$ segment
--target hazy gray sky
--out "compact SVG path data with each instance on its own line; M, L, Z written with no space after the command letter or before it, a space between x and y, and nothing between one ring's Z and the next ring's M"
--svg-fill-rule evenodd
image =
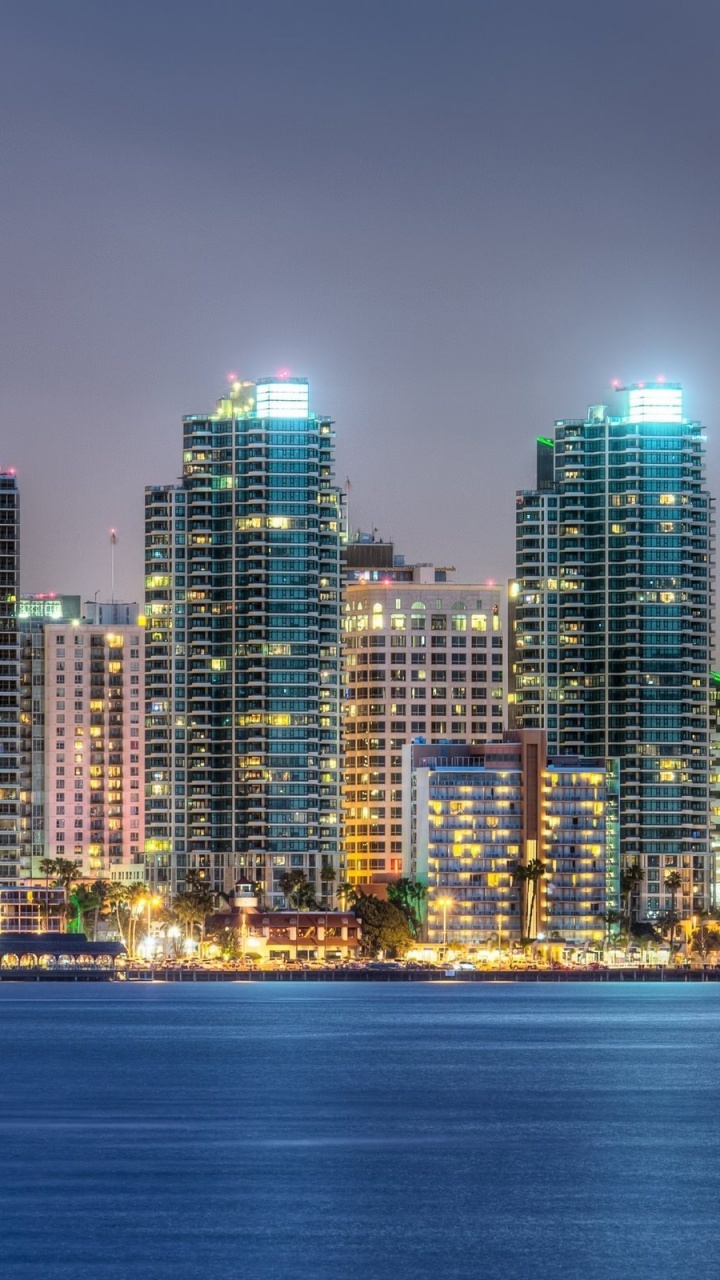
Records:
M211 408L230 369L252 379L284 366L310 379L313 406L337 419L339 479L352 478L351 523L378 527L410 557L457 564L460 579L507 576L513 569L514 490L532 484L535 434L605 398L610 382L663 375L685 383L689 410L710 426L711 484L718 491L720 229L720 6L713 0L357 0L113 0L3 0L0 57L0 220L0 462L18 468L23 491L23 588L108 593L110 525L119 527L117 592L138 597L141 590L143 486L174 481L181 463L180 415Z

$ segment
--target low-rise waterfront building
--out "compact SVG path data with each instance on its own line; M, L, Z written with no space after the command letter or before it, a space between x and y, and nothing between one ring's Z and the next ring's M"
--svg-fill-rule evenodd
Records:
M236 934L242 955L263 959L306 960L325 960L354 959L359 952L362 932L360 922L352 912L279 910L271 911L245 907L211 917L207 924L207 935L222 935L224 930L231 930Z
M404 751L406 858L411 875L428 885L428 941L435 945L480 946L492 939L504 946L528 938L556 937L579 945L601 942L607 931L606 915L619 909L619 866L617 816L619 783L617 761L547 756L547 738L543 731L505 732L502 741L479 744L413 744Z
M25 883L12 886L0 886L0 933L12 932L30 934L36 934L47 931L60 932L64 926L66 914L66 897L64 887Z

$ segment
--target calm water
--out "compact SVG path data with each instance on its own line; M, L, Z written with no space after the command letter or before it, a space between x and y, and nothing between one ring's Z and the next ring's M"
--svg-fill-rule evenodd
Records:
M0 987L0 1275L3 1280L187 1280L308 1280L455 1280L621 1280L625 1277L716 1277L720 1263L720 987L672 986L254 985Z

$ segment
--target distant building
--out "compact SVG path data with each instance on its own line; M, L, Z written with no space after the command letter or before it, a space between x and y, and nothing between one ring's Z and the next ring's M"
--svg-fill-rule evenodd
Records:
M393 542L377 539L374 534L366 534L358 531L346 544L343 558L346 584L380 582L447 582L449 574L454 573L454 567L436 566L428 563L416 564L406 564L405 557L396 553Z
M47 622L64 622L80 621L82 616L80 596L52 593L25 595L20 596L18 619L20 623L37 623L41 625Z
M619 861L617 819L619 783L617 761L547 757L547 737L543 731L506 732L499 743L411 745L404 750L406 857L411 875L428 886L428 941L474 947L499 938L504 946L527 937L561 938L576 945L600 942L607 933L606 913L619 909ZM546 871L535 883L521 880L523 868L540 862Z
M65 926L66 906L65 890L61 887L37 883L26 883L21 886L7 887L0 887L0 933L14 932L34 934L50 931L60 932Z
M489 585L460 585L445 581L446 569L438 581L433 565L403 566L403 577L360 577L346 582L343 609L344 657L343 754L344 761L343 820L348 881L376 887L408 871L403 859L403 807L402 748L414 739L427 741L480 742L500 736L503 728L503 671L502 590Z
M94 600L85 602L83 610L83 620L90 624L111 627L137 625L140 610L137 602L100 602Z
M669 872L678 871L683 881L676 908L687 917L709 905L713 861L710 847L708 771L709 733L708 675L713 627L714 505L705 485L705 437L702 425L685 417L680 385L650 381L618 390L618 410L592 405L585 419L556 421L553 438L537 439L538 472L536 489L517 493L517 545L514 652L511 673L511 723L519 729L545 728L551 753L622 760L621 844L624 864L639 864L644 874L637 898L637 916L652 919L671 909L673 896L664 885Z

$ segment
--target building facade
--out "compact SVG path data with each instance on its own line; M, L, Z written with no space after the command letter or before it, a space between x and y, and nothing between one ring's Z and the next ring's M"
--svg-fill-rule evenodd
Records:
M712 670L710 674L710 731L709 764L710 828L711 876L711 905L716 908L720 906L720 672Z
M28 870L22 860L20 769L21 745L19 656L18 645L19 557L19 492L14 471L0 472L0 886L12 884Z
M328 882L322 868L340 872L339 818L340 772L340 571L343 502L333 474L334 434L331 419L310 411L308 383L303 379L282 378L233 383L214 413L185 417L182 484L146 490L147 742L146 772L147 806L146 850L150 877L160 893L182 890L188 869L202 871L213 888L229 891L237 880L259 884L271 905L284 900L277 883L286 871L302 871L321 897Z
M143 749L144 635L141 625L107 628L101 625L56 623L42 630L44 654L44 765L45 787L44 838L45 856L81 861L83 876L111 880L122 867L136 866L144 861Z
M60 624L69 628L79 624L81 615L80 596L46 593L21 596L18 613L21 743L19 778L21 802L20 832L22 874L33 879L41 874L40 862L46 857L46 801L48 782L46 770L45 691L46 687L45 628Z
M639 863L644 875L638 898L639 918L653 918L671 909L672 901L664 881L670 871L680 871L683 883L677 906L687 916L709 903L712 872L708 779L709 721L708 673L713 629L713 506L704 482L704 433L700 424L685 418L681 386L657 382L618 389L618 412L594 405L584 420L557 421L553 438L538 439L538 487L517 494L517 579L514 589L515 637L510 690L512 722L517 728L546 728L550 753L619 758L622 765L621 848L625 864Z
M505 947L525 939L562 939L576 946L601 943L608 931L607 913L619 910L618 762L547 757L547 736L541 731L507 732L498 743L419 746L405 748L407 857L412 875L428 886L428 942L474 948L493 940ZM542 863L543 874L528 878L523 870L536 868Z
M355 884L381 885L408 873L403 853L403 805L402 748L412 740L478 742L503 734L503 668L502 591L497 587L448 583L444 568L438 581L433 565L401 566L402 578L396 580L388 567L364 570L366 576L347 580L344 599L343 820L348 880Z

